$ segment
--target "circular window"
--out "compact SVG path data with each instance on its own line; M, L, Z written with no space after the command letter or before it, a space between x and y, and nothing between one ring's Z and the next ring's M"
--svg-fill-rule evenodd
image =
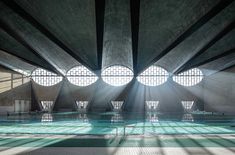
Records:
M60 76L58 76L58 75L43 69L39 68L35 69L37 70L34 70L31 76L34 81L38 84L44 86L51 86L56 84L62 81L63 78Z
M84 66L78 66L73 68L68 71L66 76L70 83L71 83L78 86L87 86L92 84L96 82L98 78L94 73L89 70Z
M181 73L177 75L173 76L173 81L174 81L179 84L185 86L193 86L201 82L203 78L203 74L201 70L197 68L192 68L194 69L191 69L187 71Z
M104 82L105 82L110 85L115 86L121 86L126 84L130 82L133 78L133 74L132 70L131 70L128 68L123 66L117 65L109 67L102 71L101 76Z
M162 84L166 82L168 77L169 76L167 71L164 69L160 67L153 65L152 65L143 72L137 77L137 80L141 83L148 86L157 86Z

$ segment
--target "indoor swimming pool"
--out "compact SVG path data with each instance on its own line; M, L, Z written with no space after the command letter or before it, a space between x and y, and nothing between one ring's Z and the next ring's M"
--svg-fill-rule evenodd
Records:
M197 134L235 134L235 116L213 114L174 114L174 115L154 113L118 113L114 112L94 113L84 113L69 112L65 113L48 113L20 114L22 115L17 114L1 117L0 122L0 134L40 134L63 135L114 135L118 136L129 135L144 135L148 136L151 135L155 136L160 135L174 135Z

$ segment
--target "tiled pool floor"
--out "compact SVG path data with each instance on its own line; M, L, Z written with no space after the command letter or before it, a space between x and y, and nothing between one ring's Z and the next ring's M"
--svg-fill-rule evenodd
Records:
M95 136L57 135L1 135L0 142L0 155L11 154L56 154L69 154L104 155L108 154L123 155L134 155L138 154L143 155L164 155L173 154L187 155L191 154L196 155L217 155L221 155L225 154L227 155L231 155L235 154L235 135L175 135L145 136L128 136L124 137L120 136L103 136L99 137Z

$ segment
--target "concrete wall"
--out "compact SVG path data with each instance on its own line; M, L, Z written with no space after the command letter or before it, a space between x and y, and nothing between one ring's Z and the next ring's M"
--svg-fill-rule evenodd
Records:
M107 111L111 110L111 100L124 101L123 110L128 111L138 111L143 112L145 107L144 104L146 100L154 100L159 101L159 110L165 112L183 112L183 108L180 101L195 101L194 109L217 112L230 113L235 114L235 66L234 68L205 77L201 83L192 87L183 87L174 82L169 78L167 82L162 85L155 87L146 87L135 80L131 81L128 85L120 87L112 87L105 83L100 79L95 83L86 87L79 87L71 84L66 80L56 85L49 87L45 87L38 85L32 81L2 93L0 93L0 111L14 111L14 100L32 100L32 109L39 105L38 103L42 100L52 100L56 102L54 108L55 111L68 110L76 110L75 100L86 101L90 101L88 106L90 111Z
M14 88L8 91L1 93L0 94L0 114L4 114L8 111L9 112L14 112L14 104L15 100L27 100L31 101L31 86L30 82L29 82Z
M25 81L21 75L6 69L0 68L0 88L2 88L0 94L0 114L5 114L8 112L14 112L14 106L15 100L26 100L31 101L31 84L29 80Z
M235 114L235 67L230 69L220 72L211 75L206 78L205 79L204 90L204 94L205 110L207 111L211 111L224 113L228 113Z
M143 112L144 110L146 100L155 100L160 102L159 107L160 111L169 112L182 112L183 108L180 101L195 101L196 105L195 105L194 109L198 109L203 110L203 106L202 101L203 91L199 90L202 88L203 82L196 86L187 88L179 85L174 82L170 79L164 84L160 86L154 87L147 87L134 80L125 86L118 87L114 87L109 85L105 83L100 79L95 83L86 87L79 87L71 84L66 80L65 80L58 97L55 105L54 110L59 111L62 109L67 109L76 110L75 102L76 100L85 101L89 101L88 107L90 111L111 111L111 101L124 101L123 110L126 111L136 111Z
M86 87L81 87L71 84L68 80L64 80L64 82L61 88L61 90L57 99L56 106L55 104L54 110L58 111L63 110L70 110L74 111L76 110L76 106L75 102L78 101L87 101L89 102L88 107L90 106L91 102L92 98L93 100L93 95L95 94L96 84L98 83L95 83Z
M54 111L72 110L72 111L76 110L75 100L85 101L89 101L88 107L90 111L111 111L111 101L124 101L123 110L128 111L136 111L143 112L145 105L145 100L155 100L160 102L159 107L160 111L169 112L182 112L183 110L181 103L182 100L194 100L198 104L199 99L198 96L200 96L201 91L195 91L200 88L186 88L181 86L174 83L169 79L167 83L157 87L147 87L134 80L127 85L126 86L116 87L111 86L105 83L100 79L95 83L87 87L79 87L71 84L66 80L56 85L49 87L45 87L38 85L32 81L32 89L33 95L32 102L32 106L34 110L40 110L41 106L39 104L41 100L52 100L56 102L54 106ZM28 91L20 89L19 94L13 96L9 95L8 99L11 100L16 96L23 96L22 93L30 98L31 97L30 84L28 84L29 89ZM2 101L5 99L0 97ZM200 92L199 94L194 93L196 92ZM39 105L39 109L34 107L38 107ZM201 107L198 109L202 109Z
M43 109L42 108L40 102L43 101L54 101L54 106L55 104L55 103L59 94L61 87L63 82L61 82L55 85L46 87L39 85L33 81L32 82L32 90L33 88L32 92L34 93L34 98L35 96L34 100L36 100L32 103L37 104L38 104L37 106L39 106L39 110ZM35 106L37 105L33 105Z
M159 111L164 112L172 112L174 113L183 112L183 108L181 102L182 101L194 101L195 103L194 109L198 109L203 110L203 106L201 104L201 96L203 95L201 91L197 91L199 90L202 84L201 82L198 86L190 87L184 87L179 85L174 82L173 82L171 78L169 78L167 82L159 86L153 87L147 87L137 82L138 81L134 82L133 86L129 92L128 99L126 103L125 104L125 110L130 111L142 111L145 107L145 101L159 101L159 105L158 107Z

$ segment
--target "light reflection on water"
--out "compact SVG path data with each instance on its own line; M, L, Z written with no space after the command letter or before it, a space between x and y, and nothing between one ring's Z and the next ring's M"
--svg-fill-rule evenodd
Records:
M235 129L231 127L231 124L235 124L234 116L213 115L189 114L166 114L150 112L142 113L120 113L116 112L96 113L86 113L68 112L66 113L49 113L26 115L18 115L10 116L4 119L0 120L0 133L16 133L39 134L99 134L103 135L110 134L124 134L124 130L126 134L193 134L222 133L220 134L229 133L235 133Z

